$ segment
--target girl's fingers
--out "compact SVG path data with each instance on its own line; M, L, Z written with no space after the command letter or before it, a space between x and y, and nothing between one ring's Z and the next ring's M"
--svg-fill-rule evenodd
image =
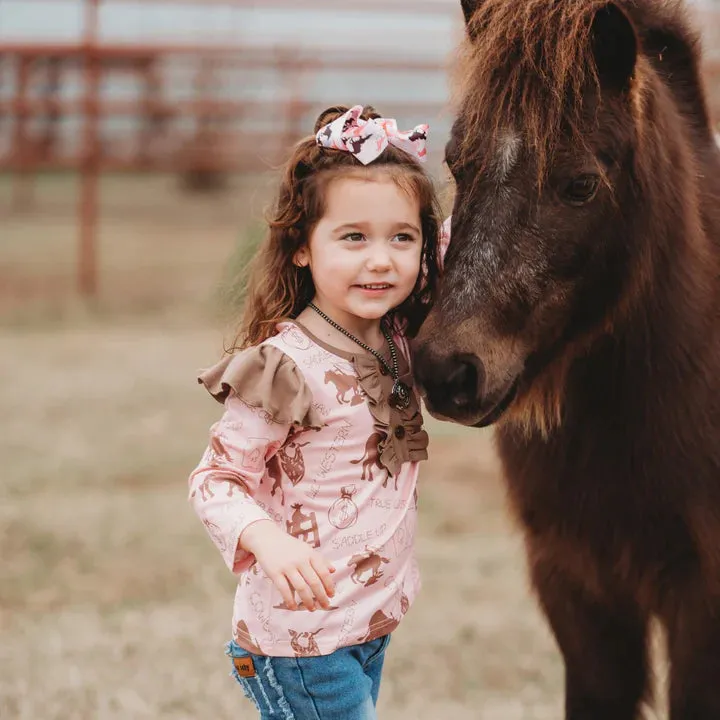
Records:
M306 609L313 611L315 608L315 604L312 591L303 577L297 569L286 572L286 576L290 583L297 593Z
M317 602L325 609L329 608L330 604L328 595L324 584L312 562L309 562L299 568L299 569L312 591Z
M330 573L334 572L334 568L328 564L322 556L314 557L310 560L312 566L323 585L328 597L329 598L334 596L335 590L334 583Z
M296 610L297 606L295 599L293 590L288 582L287 578L282 573L278 573L271 576L271 579L281 594L286 606L287 607L292 610Z

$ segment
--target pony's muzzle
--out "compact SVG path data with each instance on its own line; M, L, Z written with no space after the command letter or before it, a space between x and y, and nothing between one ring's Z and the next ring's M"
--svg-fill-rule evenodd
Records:
M443 358L432 357L424 348L420 348L415 358L415 373L416 379L424 396L426 406L431 414L462 422L477 414L477 410L481 406L485 383L485 371L482 361L476 355L469 353L454 354Z

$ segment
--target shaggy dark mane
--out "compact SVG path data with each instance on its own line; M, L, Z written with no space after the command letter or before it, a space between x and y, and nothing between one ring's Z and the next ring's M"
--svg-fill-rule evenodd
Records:
M478 162L478 149L472 142L478 137L485 137L491 145L503 127L521 131L526 146L532 150L538 165L538 179L542 181L562 132L577 144L588 127L583 117L583 101L589 85L599 90L599 78L590 38L594 19L598 11L608 5L607 0L558 0L550 4L545 0L482 0L469 23L467 37L461 48L454 72L454 85L459 103L465 141L459 152L463 161ZM688 28L685 15L678 3L659 0L639 0L620 4L630 17L654 18L663 29L663 35L651 33L647 38L650 53L667 56L650 58L665 64L669 72L695 70L691 67L695 54L695 39ZM644 38L638 37L642 54Z

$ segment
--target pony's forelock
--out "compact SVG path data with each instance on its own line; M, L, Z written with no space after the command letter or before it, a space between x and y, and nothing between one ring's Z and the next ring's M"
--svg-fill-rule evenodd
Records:
M478 137L484 137L491 148L509 127L521 134L525 146L532 151L537 164L538 180L542 183L561 135L570 133L571 140L582 141L584 98L588 83L599 84L590 36L597 11L608 5L607 0L559 0L551 5L545 0L525 0L518 2L503 0L482 0L473 16L454 68L456 95L455 99L462 125L462 138L459 151L464 161L475 163L484 160L478 156Z

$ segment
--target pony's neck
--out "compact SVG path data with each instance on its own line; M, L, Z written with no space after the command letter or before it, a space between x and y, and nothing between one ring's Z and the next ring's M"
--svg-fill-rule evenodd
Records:
M629 371L642 374L655 373L686 379L699 358L715 351L718 323L720 260L720 220L712 204L712 184L717 185L718 167L709 176L707 165L717 153L713 148L706 148L663 86L648 101L647 122L636 160L639 201L633 214L634 237L641 243L643 254L636 269L641 275L635 300L627 310L626 320L617 326L626 354L624 365Z

